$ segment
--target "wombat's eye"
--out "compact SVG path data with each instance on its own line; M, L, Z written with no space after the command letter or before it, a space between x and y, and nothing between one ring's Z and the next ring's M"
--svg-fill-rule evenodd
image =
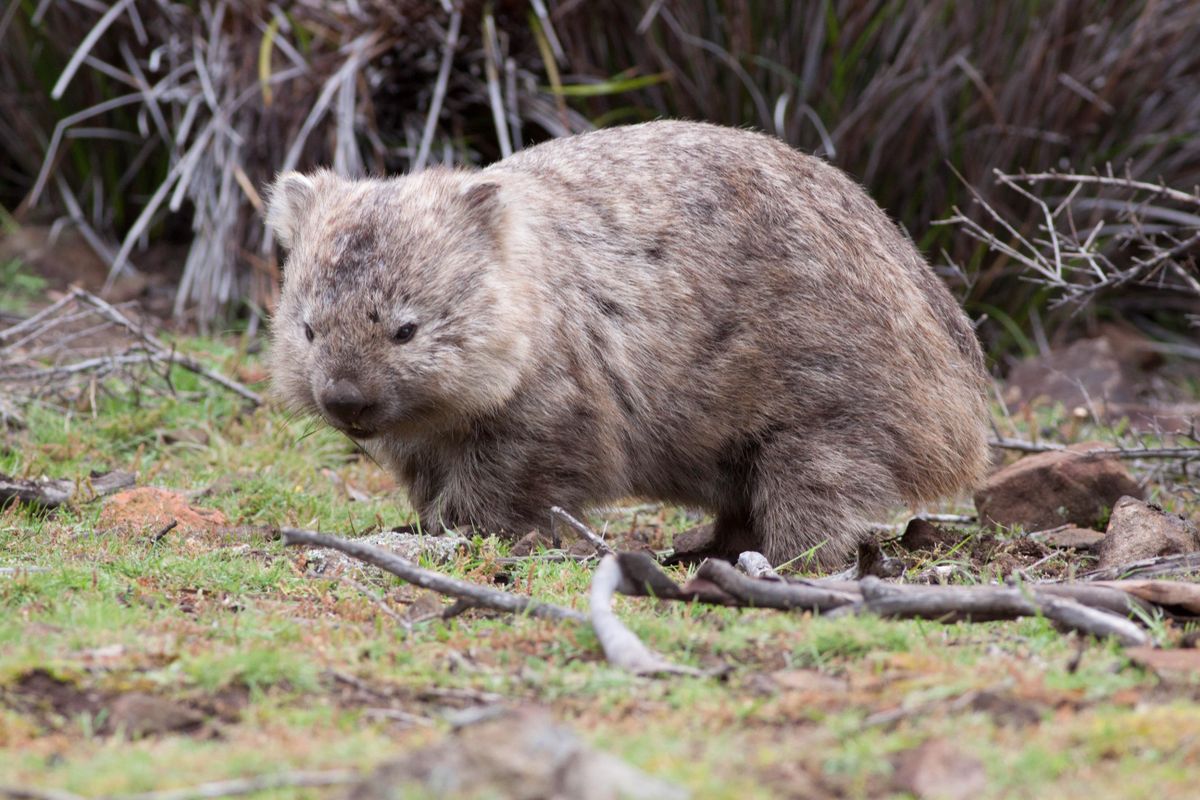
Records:
M415 334L417 327L415 323L406 323L398 328L393 337L393 341L400 343L405 343L411 340Z
M304 332L307 339L311 343L314 339L314 333L311 327L306 322L304 325Z

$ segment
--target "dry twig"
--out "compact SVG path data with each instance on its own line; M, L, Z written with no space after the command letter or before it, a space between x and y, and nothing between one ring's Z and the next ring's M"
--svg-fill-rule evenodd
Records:
M1122 459L1178 459L1187 461L1200 458L1200 445L1194 446L1162 447L1137 446L1131 447L1111 447L1073 450L1075 452L1091 458L1101 458L1112 457ZM989 445L995 448L1030 453L1035 453L1059 451L1068 449L1066 445L1050 442L1034 442L1012 438L1003 437L990 440Z
M135 477L131 472L114 471L79 482L61 479L21 479L0 475L0 507L10 500L46 508L55 508L74 500L89 501L127 488L135 484Z
M302 771L297 770L253 777L213 782L188 787L132 794L103 796L96 800L216 800L220 798L240 796L287 788L313 788L346 785L359 782L362 778L359 773L351 770ZM0 795L11 800L90 800L78 794L61 790L11 786L0 786Z
M178 366L226 389L255 405L262 403L260 395L239 382L213 370L194 358L180 354L116 307L86 290L75 288L60 300L35 315L0 332L0 382L9 384L27 396L38 396L50 389L59 389L79 380L90 382L120 369L142 365L163 368L162 380L169 384L169 367ZM76 347L76 341L86 344L87 338L107 327L115 327L131 339L118 349L110 344L97 355L95 347ZM132 375L129 382L141 389L144 382ZM100 324L78 329L98 318Z
M1087 581L1104 581L1138 577L1139 578L1192 575L1200 573L1200 552L1195 552L1147 559L1107 568L1094 570L1084 574L1081 578Z
M552 506L549 510L552 517L561 519L593 545L601 556L612 555L616 552L597 534L584 523L560 507Z
M614 554L609 553L603 557L593 576L590 592L590 621L608 661L619 668L638 675L667 674L702 675L702 671L672 663L648 648L613 613L611 606L614 593L620 591L627 594L634 593L623 591L622 586L630 588Z
M977 622L1012 619L1030 616L1044 616L1071 629L1099 637L1113 636L1129 647L1150 643L1149 636L1130 620L1107 611L1087 606L1075 599L1051 595L1039 595L1035 586L1028 587L1028 592L1016 587L969 586L920 586L888 584L874 577L866 577L859 583L865 609L880 616L929 619L946 622L963 621Z
M1037 236L1024 236L973 187L967 186L975 202L990 219L994 231L955 208L952 217L934 223L956 225L967 236L1021 265L1028 279L1051 288L1057 296L1052 307L1067 304L1081 306L1100 293L1131 285L1140 285L1197 300L1200 296L1200 277L1195 256L1200 246L1200 195L1114 174L1110 166L1106 174L1055 173L1010 174L994 169L995 182L1023 197L1038 211L1042 221ZM1067 185L1066 197L1045 199L1031 190L1047 182ZM1076 215L1089 219L1085 228L1077 224ZM1199 351L1185 347L1178 352L1192 354ZM1125 196L1112 197L1115 191Z
M356 783L362 779L360 773L349 770L303 771L297 770L247 778L207 783L195 786L134 794L113 796L104 800L206 800L260 793L265 791L288 788L310 788L346 785Z
M481 607L519 614L526 613L538 617L563 620L586 621L586 617L575 610L467 582L423 568L387 550L362 543L305 530L288 528L281 531L284 543L289 546L304 545L333 549L359 560L376 566L413 584L445 595L464 599Z
M727 562L717 559L709 559L702 563L697 572L697 577L709 580L746 606L791 610L807 610L820 614L855 602L861 598L856 594L806 583L777 581L753 578L742 574Z

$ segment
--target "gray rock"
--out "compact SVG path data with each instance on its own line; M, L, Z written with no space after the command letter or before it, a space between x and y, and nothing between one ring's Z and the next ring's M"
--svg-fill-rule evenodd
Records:
M1195 524L1183 517L1170 513L1133 497L1123 497L1114 506L1106 535L1099 546L1099 569L1116 566L1148 558L1193 552L1200 549L1200 535Z
M554 722L546 713L534 710L517 710L464 727L442 741L380 766L348 794L349 800L397 800L419 792L421 796L441 797L482 796L521 800L682 800L690 795L686 790L648 775L612 755L591 748L569 729Z
M1032 538L1056 549L1072 549L1086 551L1091 551L1096 549L1105 537L1105 533L1088 528L1082 528L1070 525L1066 525L1058 528L1037 532L1030 534Z
M381 531L361 538L360 542L389 550L410 561L417 562L424 556L437 563L444 563L469 546L469 540L460 536L450 535L433 536L418 534L405 530ZM376 567L362 563L338 551L315 548L305 552L310 572L321 575L353 570L370 574L381 574L380 570Z

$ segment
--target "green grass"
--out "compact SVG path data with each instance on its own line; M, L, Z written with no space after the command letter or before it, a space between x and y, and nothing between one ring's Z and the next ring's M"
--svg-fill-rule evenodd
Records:
M42 295L46 286L46 280L26 270L19 259L11 259L6 261L0 260L0 312L17 313L24 311L28 304ZM6 221L0 218L0 223Z
M658 680L628 676L605 663L592 632L581 626L471 612L450 621L428 620L405 631L352 585L303 575L300 553L284 549L265 526L300 525L345 533L401 524L413 518L387 477L336 435L268 407L253 411L185 373L176 373L176 395L143 393L140 408L114 399L84 413L32 408L25 431L12 434L0 453L0 472L79 479L94 469L135 469L140 482L183 492L210 489L190 502L226 514L227 531L171 531L156 545L143 528L104 528L100 502L68 507L51 514L13 507L0 511L0 566L33 566L43 570L0 577L0 783L61 788L90 796L157 789L292 768L369 767L438 739L450 728L445 716L463 703L427 695L430 689L496 694L512 705L540 704L591 742L654 774L691 787L698 797L774 797L808 784L848 797L903 796L895 770L904 753L931 738L945 738L982 762L989 778L986 797L1133 796L1153 785L1165 796L1187 791L1200 749L1200 711L1188 704L1193 688L1173 688L1135 666L1112 643L1079 643L1041 620L973 625L856 618L832 619L618 598L616 610L648 645L678 662L719 672L722 677ZM231 720L214 719L216 738L171 734L130 741L106 733L104 707L61 716L31 708L18 688L36 668L46 670L77 692L110 698L138 690L203 710L227 695L244 702ZM509 545L485 539L440 570L485 583L506 569L511 590L584 609L590 565L542 562L500 566ZM401 615L422 593L392 578L362 577ZM180 340L177 345L232 370L244 356L235 344ZM1033 712L1014 725L1004 714L965 702L981 691ZM404 725L366 714L367 707L388 705L432 720L432 727ZM681 513L638 516L667 539L690 524ZM367 502L351 502L323 470L371 494ZM630 514L616 512L592 522L623 532L633 523ZM338 675L378 688L379 697L355 697ZM183 430L204 432L196 441L170 443Z

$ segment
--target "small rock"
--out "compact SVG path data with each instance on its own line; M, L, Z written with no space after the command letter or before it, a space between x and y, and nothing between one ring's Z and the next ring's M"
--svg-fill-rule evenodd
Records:
M681 555L706 551L715 545L713 525L709 524L703 524L678 533L673 537L672 544L675 553Z
M987 788L986 774L982 763L976 758L961 751L951 742L941 739L933 739L914 749L901 754L895 775L896 786L923 800L966 800L977 796Z
M1129 430L1136 433L1150 433L1160 436L1174 434L1188 434L1192 429L1196 419L1200 417L1200 403L1190 402L1172 402L1157 401L1153 402L1112 404L1107 405L1107 418L1111 420L1128 420Z
M1061 404L1076 416L1086 419L1094 414L1107 423L1127 419L1131 430L1158 433L1187 433L1200 409L1199 405L1172 387L1178 382L1165 374L1163 357L1155 342L1132 328L1103 323L1096 337L1081 339L1045 354L1026 359L1014 366L1004 384L1003 398L1011 413L1030 406Z
M981 690L972 699L969 706L972 710L987 713L999 724L1021 727L1036 724L1042 720L1043 709L1033 702L1002 691Z
M130 739L136 739L176 732L188 732L197 730L204 721L203 715L192 709L170 700L139 692L132 692L122 695L111 703L105 727L105 732L120 733Z
M465 727L440 742L384 764L348 793L349 800L390 800L415 794L440 797L483 796L502 798L574 800L673 800L690 796L685 789L650 776L611 755L591 748L571 731L539 711L527 710L501 714Z
M1095 549L1105 537L1104 533L1088 528L1082 528L1071 525L1067 525L1056 528L1030 534L1031 538L1041 542L1052 548L1091 551Z
M510 547L510 555L516 557L523 557L532 555L540 549L549 548L553 547L553 540L547 535L539 531L534 530L522 537Z
M444 563L469 546L470 542L465 538L453 535L436 536L413 533L406 530L381 531L361 538L355 541L389 550L410 561L417 562L424 556L437 563ZM306 551L305 555L309 565L309 571L318 574L349 569L357 569L365 571L378 571L378 568L365 564L338 551L316 548Z
M165 431L162 435L164 443L169 445L178 444L188 444L200 446L204 446L208 445L210 438L208 432L202 429L196 428L186 428Z
M859 542L857 549L856 566L856 580L861 580L865 577L872 576L883 578L895 578L903 574L906 564L902 560L890 557L884 554L878 541L873 538L869 538Z
M1162 678L1168 680L1193 679L1200 671L1200 650L1192 649L1161 649L1147 646L1127 648L1124 653L1133 662L1156 673Z
M568 555L578 557L585 557L595 555L597 551L595 546L587 540L581 538L571 542L567 548Z
M950 547L957 543L960 537L951 532L939 527L925 519L915 517L908 522L900 541L900 546L909 551L935 551L939 545Z
M1107 533L1099 547L1099 569L1116 566L1148 558L1193 552L1200 549L1200 533L1192 522L1178 515L1167 513L1157 506L1149 505L1134 497L1123 497L1115 504L1109 523Z
M1095 526L1107 510L1123 496L1142 497L1143 492L1127 469L1116 458L1090 456L1081 451L1106 447L1103 443L1090 442L1062 450L1029 455L993 474L976 494L974 499L981 523L1004 527L1020 526L1028 530L1043 530L1070 524L1085 527Z

